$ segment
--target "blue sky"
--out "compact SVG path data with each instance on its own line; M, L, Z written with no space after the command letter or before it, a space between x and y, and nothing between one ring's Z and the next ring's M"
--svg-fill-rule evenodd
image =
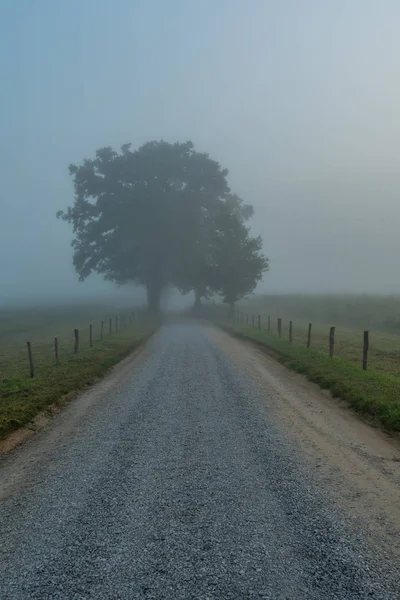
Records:
M278 291L369 291L400 292L400 284L394 275L400 246L398 231L400 216L399 190L400 94L400 3L390 0L211 0L69 0L0 0L0 164L2 217L0 221L0 267L2 274L2 297L15 297L29 290L36 294L88 293L105 287L97 278L79 285L71 265L70 231L67 225L54 219L56 211L72 202L73 192L67 165L91 156L98 147L132 142L135 147L150 139L192 140L200 150L206 150L230 170L230 185L255 207L254 231L263 235L272 266L263 289Z

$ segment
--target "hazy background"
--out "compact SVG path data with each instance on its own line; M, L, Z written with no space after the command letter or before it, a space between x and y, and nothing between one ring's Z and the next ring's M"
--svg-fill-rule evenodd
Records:
M199 150L207 151L229 169L231 187L256 207L253 231L263 234L272 269L259 289L275 291L400 292L398 261L400 253L399 151L400 147L400 4L399 0L45 0L0 0L0 275L0 302L20 297L63 296L98 293L111 287L95 276L80 285L71 265L71 227L55 219L55 212L73 202L73 191L67 168L70 162L79 162L100 147L132 142L135 147L148 140L162 138L171 141L191 139Z

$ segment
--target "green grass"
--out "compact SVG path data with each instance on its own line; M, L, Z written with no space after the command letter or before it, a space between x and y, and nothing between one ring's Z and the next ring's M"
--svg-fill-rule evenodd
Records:
M235 323L219 320L220 325L230 332L238 336L250 339L278 353L282 362L294 370L307 376L309 380L319 384L321 388L329 389L334 396L344 400L356 411L374 418L389 431L400 431L400 379L392 375L373 371L363 371L361 367L339 357L330 358L328 354L314 348L307 349L304 344L300 344L295 341L291 344L287 340L261 330L256 329Z
M123 316L128 314L127 310L106 309L100 305L78 305L74 307L44 308L31 311L0 311L0 438L5 437L9 432L27 424L41 411L50 405L58 402L65 395L83 388L95 381L142 343L153 333L157 325L138 313L136 321L132 323L128 318L123 328ZM26 340L31 341L35 368L35 378L30 378ZM80 345L78 353L74 353L73 346L74 342L73 333L74 327L80 330ZM55 365L54 348L54 336L59 338L60 365ZM91 321L93 326L93 346L89 347L89 325ZM108 314L113 315L113 332L108 334ZM120 330L115 332L115 313L119 316ZM100 321L105 320L103 338L100 340Z

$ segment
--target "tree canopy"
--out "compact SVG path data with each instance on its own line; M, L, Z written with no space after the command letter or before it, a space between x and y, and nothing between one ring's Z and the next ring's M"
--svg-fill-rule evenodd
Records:
M227 182L228 171L206 154L195 151L192 142L170 144L164 141L151 141L133 151L130 144L123 145L118 153L108 146L97 151L94 159L85 159L81 165L70 165L69 170L74 182L75 203L64 212L56 214L73 225L74 267L82 280L94 271L119 284L134 282L146 285L149 310L154 313L159 310L161 295L166 285L173 284L184 293L194 289L197 300L216 292L221 294L230 304L253 290L269 263L261 253L262 243L261 238L252 238L245 224L252 214L252 208L231 192Z

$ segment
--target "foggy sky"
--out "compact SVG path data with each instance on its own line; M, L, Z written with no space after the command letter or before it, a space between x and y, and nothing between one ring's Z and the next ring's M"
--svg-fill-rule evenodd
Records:
M254 232L262 234L272 269L259 289L274 291L400 292L398 261L400 250L400 169L400 2L394 0L117 0L1 0L0 7L0 167L1 191L0 246L1 300L13 297L91 293L110 288L96 277L80 285L71 265L71 227L55 219L55 213L74 201L67 165L92 156L98 147L132 142L135 148L147 140L193 141L199 151L207 151L230 170L229 181L233 190L255 206Z

